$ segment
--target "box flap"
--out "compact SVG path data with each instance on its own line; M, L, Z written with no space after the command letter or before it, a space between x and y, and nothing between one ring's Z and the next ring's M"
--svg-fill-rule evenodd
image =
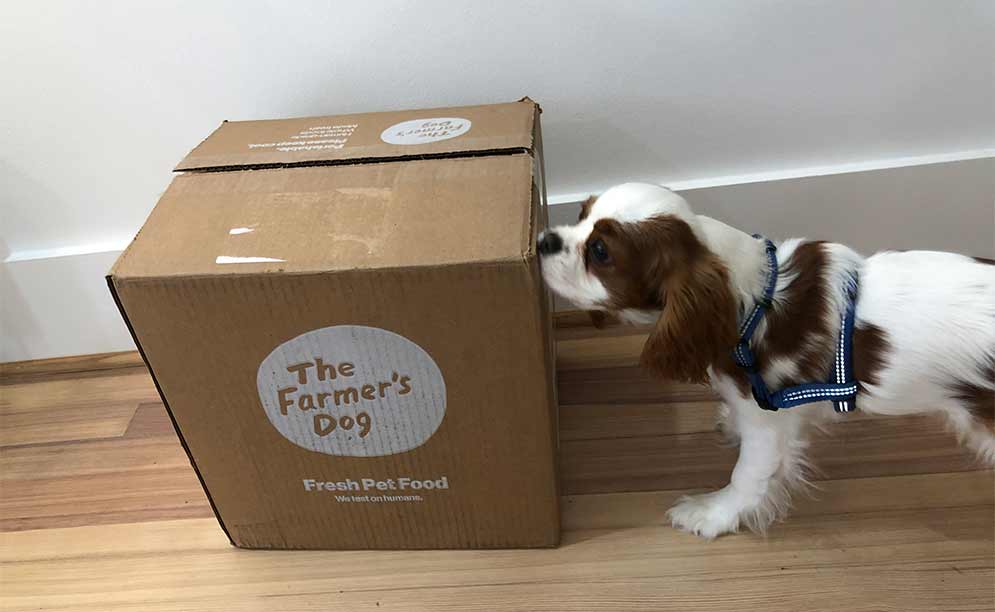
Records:
M308 272L451 265L469 262L518 261L532 256L535 212L532 175L535 161L530 154L521 154L374 164L266 169L243 172L187 173L176 177L151 214L139 234L111 271L116 278L156 278L181 276Z
M503 104L290 119L225 122L176 166L176 171L197 170L213 170L244 167L257 168L323 164L345 164L394 159L475 155L512 150L531 151L533 146L533 129L537 106L532 100L525 98L518 102Z

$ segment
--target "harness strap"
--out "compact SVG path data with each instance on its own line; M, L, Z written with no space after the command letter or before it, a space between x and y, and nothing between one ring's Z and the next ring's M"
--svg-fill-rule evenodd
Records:
M803 404L824 401L832 401L836 412L850 412L856 408L855 401L858 387L853 374L852 355L852 344L857 286L856 278L852 276L845 288L847 303L841 318L839 338L836 342L832 381L822 383L808 383L790 387L771 393L757 367L750 345L753 333L766 312L771 307L778 274L775 245L769 240L765 239L769 269L763 295L740 327L740 338L733 352L734 362L743 369L750 383L753 396L761 408L774 411ZM763 238L755 234L756 239Z
M753 395L760 407L769 410L777 410L770 404L770 394L756 366L756 361L750 346L750 341L757 326L762 319L766 311L772 304L772 299L776 286L778 275L778 267L776 257L776 247L773 242L764 238L766 246L765 250L768 261L768 273L763 294L749 315L744 320L739 329L740 338L734 350L734 359L738 366L743 368L750 382ZM753 236L758 239L763 238L758 235Z

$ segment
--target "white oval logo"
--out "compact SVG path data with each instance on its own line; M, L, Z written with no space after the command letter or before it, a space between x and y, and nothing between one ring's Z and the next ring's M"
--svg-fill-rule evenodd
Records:
M414 145L435 142L456 137L468 132L472 124L470 120L462 118L430 118L428 119L419 119L402 122L385 129L381 134L381 138L385 143L400 145Z
M279 345L262 362L257 373L257 386L261 402L271 423L283 436L300 447L331 455L357 457L383 456L408 451L425 443L440 426L446 410L446 387L440 370L428 353L407 338L379 328L346 325L322 328L305 333Z

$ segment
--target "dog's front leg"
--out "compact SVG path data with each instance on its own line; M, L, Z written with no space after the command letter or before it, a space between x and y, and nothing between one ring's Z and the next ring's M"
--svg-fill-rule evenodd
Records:
M802 481L804 440L802 433L803 423L800 413L763 411L751 398L742 397L737 392L734 397L727 397L725 403L728 413L728 425L740 441L740 454L728 485L719 491L702 495L683 497L667 514L675 527L709 539L725 533L736 532L742 524L757 532L763 532L771 522L783 515L789 504L789 490Z

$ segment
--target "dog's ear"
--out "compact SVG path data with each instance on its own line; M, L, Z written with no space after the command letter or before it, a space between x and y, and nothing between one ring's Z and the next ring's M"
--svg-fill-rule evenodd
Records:
M655 327L644 346L641 357L642 366L660 377L683 382L696 383L708 383L707 367L731 352L738 338L736 308L727 269L713 253L705 253L680 272L670 275L665 287L661 287L661 297L664 307Z
M587 218L590 213L591 208L598 197L592 195L587 198L582 204L581 209L579 215L578 221L582 221Z

